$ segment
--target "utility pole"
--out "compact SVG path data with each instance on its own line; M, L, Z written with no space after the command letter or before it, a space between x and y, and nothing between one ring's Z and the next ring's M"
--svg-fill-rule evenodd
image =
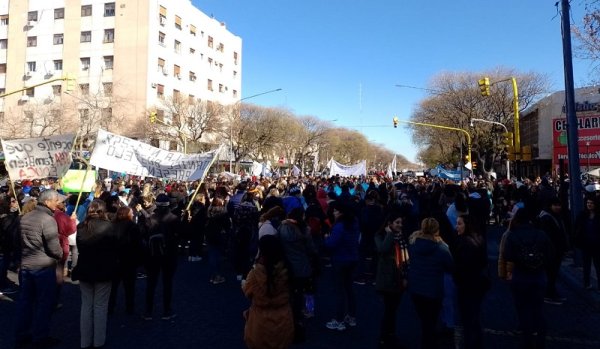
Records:
M583 209L582 190L582 186L580 178L580 169L578 139L578 126L575 105L573 70L571 40L570 7L568 0L561 0L561 5L562 9L561 14L563 52L566 102L567 129L568 143L568 157L570 196L570 205L572 222L575 222L575 218Z

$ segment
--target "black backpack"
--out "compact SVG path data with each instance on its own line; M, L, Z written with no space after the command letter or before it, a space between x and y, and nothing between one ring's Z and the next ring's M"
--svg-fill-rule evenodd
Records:
M528 271L533 272L541 270L544 266L545 261L545 257L544 253L541 248L537 235L534 240L526 242L520 237L516 239L517 243L517 251L516 265L523 268Z
M153 219L154 223L150 230L149 235L147 241L147 250L150 257L164 257L167 253L167 230L166 223Z

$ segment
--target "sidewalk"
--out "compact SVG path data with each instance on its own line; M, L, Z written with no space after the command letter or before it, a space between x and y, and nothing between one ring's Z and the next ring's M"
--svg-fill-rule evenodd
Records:
M600 310L600 289L598 289L598 282L594 268L592 268L590 281L591 280L592 289L584 289L583 284L583 267L576 266L572 254L564 258L560 270L560 278L579 296L588 302L591 306L597 310Z

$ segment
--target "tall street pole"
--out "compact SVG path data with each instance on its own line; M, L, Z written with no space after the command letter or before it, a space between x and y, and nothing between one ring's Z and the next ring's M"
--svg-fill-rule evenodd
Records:
M570 205L572 222L575 222L575 218L583 209L582 190L582 186L580 178L580 168L578 142L578 125L575 106L574 84L571 41L570 8L568 0L561 0L562 13L561 14L563 53L565 85L567 124L568 147L568 158L570 193Z

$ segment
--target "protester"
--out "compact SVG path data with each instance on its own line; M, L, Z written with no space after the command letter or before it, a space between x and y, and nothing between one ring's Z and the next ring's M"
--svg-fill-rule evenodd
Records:
M0 294L8 295L16 293L18 290L7 277L9 269L16 270L20 263L20 251L21 247L20 226L20 218L18 210L18 202L16 198L7 195L5 198L0 199L0 252L2 256L0 259Z
M402 231L403 227L402 223L404 214L397 212L393 212L387 217L383 228L375 234L374 239L375 244L378 255L377 262L377 268L375 288L383 299L384 308L379 339L379 348L396 348L398 344L396 334L396 327L397 311L404 292L407 286L407 278L409 264L408 243ZM372 190L367 196L371 193L378 193Z
M209 282L212 284L220 284L226 281L221 272L221 261L226 246L227 236L231 227L231 221L228 215L223 198L215 195L207 212L207 220L205 229L208 252L209 271L210 277Z
M436 325L442 306L444 278L444 273L453 272L453 261L448 247L439 236L439 223L434 218L425 218L421 223L421 229L410 236L409 245L410 266L408 276L408 288L418 316L421 323L421 349L431 349L438 348L437 337L435 330Z
M590 279L591 269L592 262L596 271L596 276L599 284L595 286L600 290L600 205L597 198L590 197L585 198L585 209L578 217L576 222L575 237L576 246L583 252L583 286L587 289L593 289Z
M60 340L49 336L49 331L51 316L56 303L56 265L62 257L62 249L59 241L57 224L53 215L60 201L59 194L54 190L46 190L41 193L37 204L33 210L22 217L20 222L22 244L21 257L21 267L19 273L20 294L17 302L16 335L16 348L24 347L31 342L36 346L43 348L53 347L60 344Z
M562 210L562 205L560 201L556 196L543 200L545 206L537 218L538 222L539 228L546 233L551 245L551 252L547 259L546 273L548 278L544 301L549 304L560 305L566 300L558 294L556 284L561 264L564 256L568 248L568 237L565 224L561 216Z
M113 225L109 220L106 213L106 205L104 201L95 198L89 205L85 220L77 226L77 243L79 254L79 261L72 273L72 278L80 282L81 296L81 314L80 319L81 341L81 348L102 348L106 341L106 334L108 306L111 290L112 281L118 267L118 241Z
M65 200L68 198L59 194L59 199L60 201L54 213L54 217L57 223L60 244L63 251L63 257L58 261L56 270L57 286L56 306L61 308L60 297L61 290L64 281L65 267L69 253L69 236L75 234L77 227L76 219L75 215L68 216L65 212Z
M294 339L294 328L293 315L290 303L290 281L289 272L281 243L278 238L272 235L266 235L259 240L259 254L257 260L242 286L245 296L251 300L251 307L243 313L246 320L244 335L244 340L249 349L287 349Z

